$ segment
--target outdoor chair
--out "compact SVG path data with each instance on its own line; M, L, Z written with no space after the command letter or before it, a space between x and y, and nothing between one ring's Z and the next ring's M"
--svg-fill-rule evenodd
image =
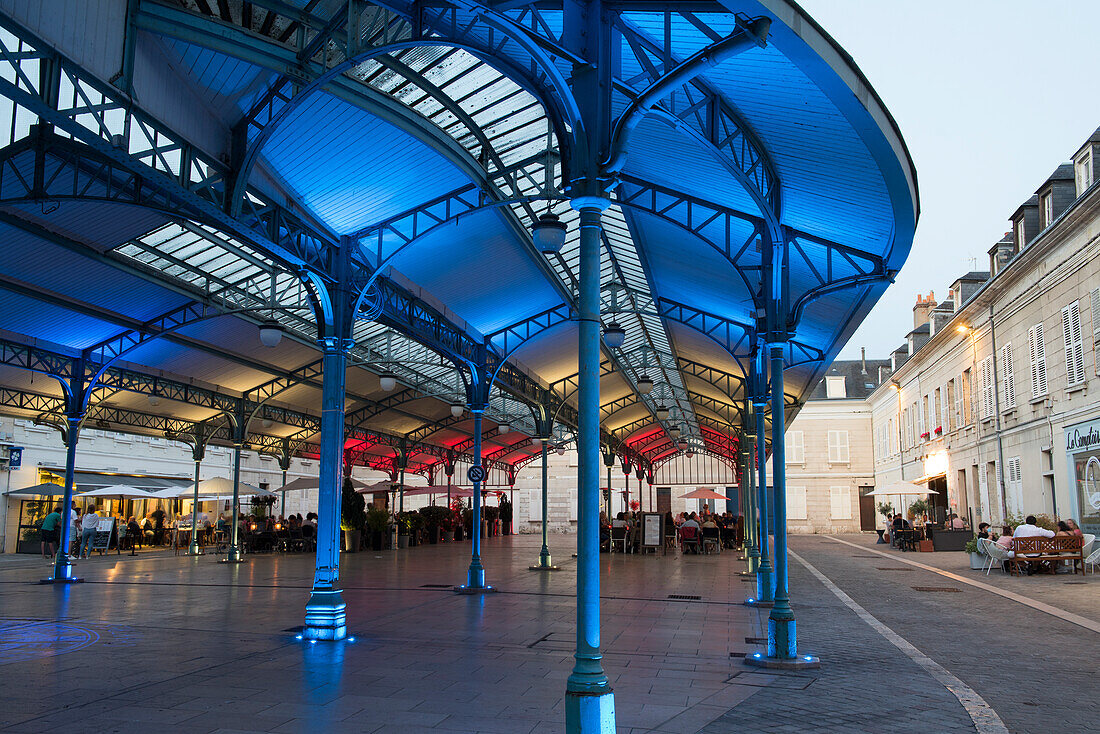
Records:
M714 552L719 553L721 552L720 530L717 528L702 528L702 547L704 553L708 553L708 547L713 546Z
M664 552L666 555L669 550L675 550L677 539L677 530L674 524L670 523L665 529L664 542Z
M1084 566L1086 571L1091 565L1092 571L1095 575L1096 568L1100 563L1100 548L1098 548L1084 559Z
M700 537L698 529L693 527L681 527L679 531L680 537L681 552L686 553L690 548L694 553L699 553L701 549Z
M316 538L315 529L310 525L304 525L301 529L301 533L303 541L303 550L307 552L314 551L316 548Z
M616 527L612 526L611 531L610 551L615 552L616 543L620 546L622 553L626 553L627 534L628 528L626 527Z
M1006 550L994 542L986 540L986 552L990 557L990 563L986 569L986 575L988 575L991 568L994 563L998 563L1004 571L1004 563L1014 558L1015 554L1011 551Z

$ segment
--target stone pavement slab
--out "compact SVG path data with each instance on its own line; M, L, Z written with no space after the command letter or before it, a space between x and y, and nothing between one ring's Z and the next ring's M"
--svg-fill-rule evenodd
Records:
M354 642L310 645L295 639L312 579L312 556L255 556L240 566L218 565L213 557L191 558L160 554L93 557L77 566L86 583L70 588L35 585L46 564L7 561L0 570L0 729L24 731L213 731L434 731L531 732L562 731L565 681L573 663L575 563L569 546L554 549L562 572L541 575L526 569L538 557L538 537L517 536L485 540L483 561L499 595L464 597L426 585L459 583L469 561L469 543L419 547L397 552L346 554L342 560L342 583ZM739 605L743 592L735 553L713 556L601 556L605 666L615 689L620 732L693 732L760 689L729 680L751 630L751 612ZM696 595L700 600L673 600L668 595Z

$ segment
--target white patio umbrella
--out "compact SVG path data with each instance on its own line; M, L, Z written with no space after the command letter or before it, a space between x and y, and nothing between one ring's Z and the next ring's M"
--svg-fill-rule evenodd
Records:
M917 484L902 480L890 484L880 488L876 487L874 491L866 493L864 496L891 496L914 495L939 495L938 491L932 490L926 485Z
M148 499L155 499L159 496L152 492L138 488L126 485L113 485L80 493L75 497L130 497Z

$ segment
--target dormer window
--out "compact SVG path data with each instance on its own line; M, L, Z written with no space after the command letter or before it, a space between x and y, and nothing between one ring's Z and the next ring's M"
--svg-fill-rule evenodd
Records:
M1091 150L1087 149L1074 161L1075 173L1075 182L1076 196L1079 197L1093 184L1093 171Z
M1016 221L1014 229L1014 237L1017 251L1021 251L1025 248L1027 240L1026 241L1025 221L1022 216L1020 219ZM956 309L957 311L960 305L956 304Z
M1054 218L1053 205L1053 192L1048 192L1040 198L1041 224L1041 228L1045 228L1050 225Z

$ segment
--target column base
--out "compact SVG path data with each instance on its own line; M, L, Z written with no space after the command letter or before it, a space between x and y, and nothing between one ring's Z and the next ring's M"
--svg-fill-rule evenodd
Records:
M528 567L530 571L557 571L561 569L556 566L552 565L536 565Z
M83 583L85 579L76 577L60 578L52 578L42 579L37 582L41 585L62 584L70 584Z
M761 600L753 598L744 600L743 605L751 607L762 608L772 608L774 604L772 601Z
M58 584L81 583L85 580L73 576L74 566L67 555L60 559L60 563L55 563L54 566L53 576L39 581L40 584Z
M228 556L224 559L219 559L218 563L240 563L245 561L242 553L239 547L231 546L228 551Z
M194 546L188 549L186 555L191 556L200 556L205 555L205 551L200 547Z
M566 691L566 734L616 734L616 722L614 700L614 695L609 688L606 693L583 693L570 691Z
M343 640L346 636L346 605L343 601L340 590L313 590L306 606L305 622L302 632L303 639L316 640Z
M792 618L775 618L776 612L773 606L773 611L768 623L768 659L794 660L798 659L797 646L796 621Z
M758 569L757 576L757 599L770 603L774 600L774 586L771 569L764 570Z
M817 656L802 656L791 659L770 658L761 653L756 653L745 657L744 662L747 666L779 670L800 670L817 669L821 667L820 660Z
M463 585L453 587L453 592L457 594L466 595L474 595L491 593L495 593L499 590L491 586L474 586Z

